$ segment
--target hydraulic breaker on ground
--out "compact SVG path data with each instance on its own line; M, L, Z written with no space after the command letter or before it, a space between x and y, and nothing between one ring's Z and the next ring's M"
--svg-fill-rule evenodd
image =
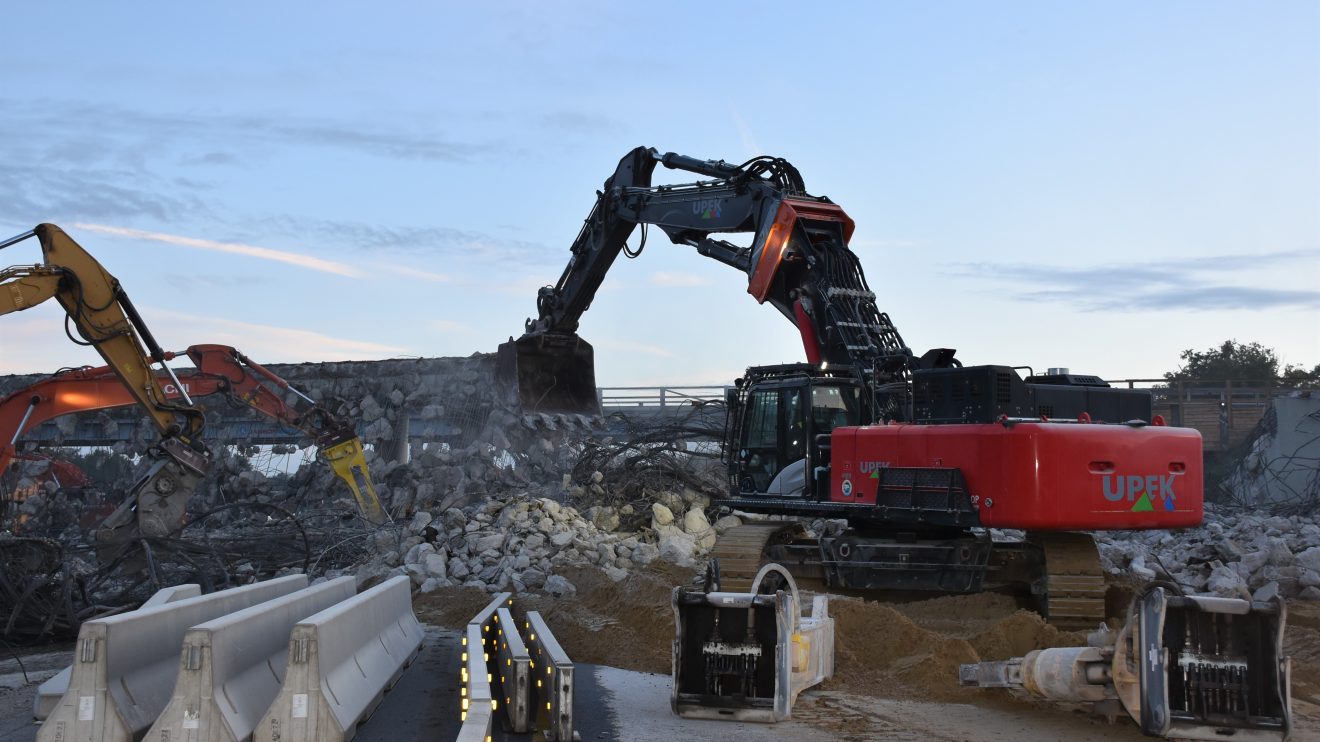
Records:
M1283 655L1282 644L1286 614L1282 599L1256 603L1241 599L1175 596L1157 585L1133 600L1125 624L1117 633L1106 628L1089 635L1088 646L1038 650L1011 660L961 665L959 682L965 686L1014 689L1059 702L1092 703L1097 712L1113 719L1125 711L1147 735L1205 740L1286 740L1291 728L1290 687L1290 658Z

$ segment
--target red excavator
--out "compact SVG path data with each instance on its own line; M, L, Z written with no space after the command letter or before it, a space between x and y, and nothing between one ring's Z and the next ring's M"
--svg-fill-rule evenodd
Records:
M499 372L529 413L598 413L591 346L576 335L579 321L618 254L639 255L652 225L674 242L746 273L752 298L771 305L793 323L803 342L807 363L752 368L729 389L723 453L728 470L727 508L793 518L732 528L715 545L719 589L746 589L763 562L784 564L797 581L837 590L899 589L961 593L1018 586L1028 589L1050 621L1071 629L1093 629L1105 621L1105 583L1092 537L1082 531L1183 528L1202 523L1203 499L1201 438L1196 430L1168 426L1153 411L1148 391L1111 388L1097 377L1057 372L1023 376L1007 365L965 366L947 347L914 354L883 311L849 243L855 224L838 204L807 192L800 172L783 158L757 157L739 165L638 148L627 154L602 189L571 250L571 259L556 285L543 288L524 335L500 347ZM1166 626L1164 635L1143 634L1168 662L1152 660L1151 673L1182 678L1159 686L1161 723L1179 714L1219 730L1287 729L1287 679L1279 658L1283 603L1162 603L1151 626ZM690 184L652 185L657 164L706 177ZM829 519L821 533L808 539L801 521ZM752 235L746 246L718 238L723 232ZM995 538L990 529L1023 530L1026 538ZM626 242L639 226L642 232L635 251Z
M175 379L160 374L158 380L167 399L178 400L185 391L194 398L222 395L284 425L303 431L350 489L363 516L375 523L383 522L384 514L366 466L362 445L351 423L340 419L280 377L230 346L213 344L192 345L182 353L166 352L166 361L184 355L193 362L194 370L182 370ZM68 369L0 399L0 472L5 470L13 456L19 436L41 423L61 415L133 406L138 402L108 367ZM291 394L297 401L288 403L281 393Z

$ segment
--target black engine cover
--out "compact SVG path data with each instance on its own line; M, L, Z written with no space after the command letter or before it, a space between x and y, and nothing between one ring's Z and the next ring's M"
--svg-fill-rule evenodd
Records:
M1004 415L1013 418L1036 418L1042 416L1063 419L1075 419L1084 411L1096 422L1120 423L1135 420L1150 422L1152 415L1152 400L1149 390L1112 388L1092 377L1073 377L1085 383L1065 383L1070 377L1050 378L1049 383L1025 383L1012 367L987 365L970 367L918 370L913 372L913 394L914 422L939 424L960 423L992 423Z

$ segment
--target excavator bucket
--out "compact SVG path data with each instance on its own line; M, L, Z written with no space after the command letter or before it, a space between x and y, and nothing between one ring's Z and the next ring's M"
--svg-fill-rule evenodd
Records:
M338 477L345 481L353 493L362 514L368 521L379 524L385 521L385 515L369 474L362 445L359 439L355 437L325 448L322 452Z
M592 346L575 334L531 333L502 344L498 348L496 375L498 383L511 391L523 413L569 414L597 416L602 414L594 377L594 358Z

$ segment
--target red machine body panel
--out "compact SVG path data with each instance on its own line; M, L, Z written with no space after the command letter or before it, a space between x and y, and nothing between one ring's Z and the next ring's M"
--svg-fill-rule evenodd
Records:
M1151 426L1024 422L1007 424L926 425L898 424L836 428L832 435L831 502L876 505L878 469L886 467L959 468L983 526L1035 530L1113 530L1179 528L1199 525L1203 518L1203 475L1201 435L1196 429Z

